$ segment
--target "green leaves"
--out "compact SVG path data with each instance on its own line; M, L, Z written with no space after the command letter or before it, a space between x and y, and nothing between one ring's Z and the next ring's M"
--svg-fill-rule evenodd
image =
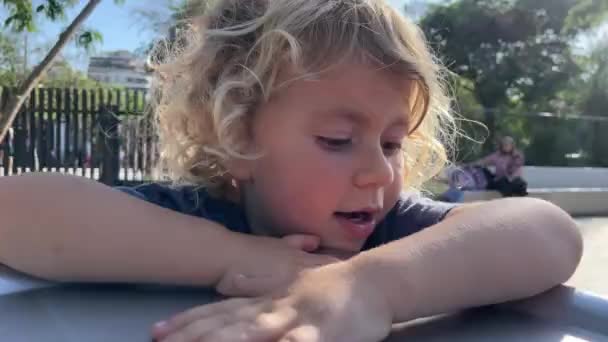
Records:
M8 18L4 21L4 25L11 28L16 31L21 32L26 30L31 32L35 30L35 26L33 20L32 6L31 1L25 0L3 0L3 4L8 10L9 14Z
M81 2L77 0L46 0L34 9L31 0L2 0L2 3L8 11L9 15L3 24L14 32L25 32L23 31L33 32L37 30L36 22L43 20L58 21L66 21L66 10L74 7ZM74 40L76 46L83 48L88 52L91 52L94 46L98 43L104 42L102 35L99 31L92 29L81 30ZM117 4L124 4L126 0L113 0Z
M36 9L36 13L42 13L49 19L53 21L60 19L65 19L65 8L66 4L62 1L52 0L47 0L46 4L39 5Z
M76 46L83 48L88 51L92 50L96 43L103 43L103 38L102 34L98 31L93 29L86 29L79 34L76 39Z
M597 115L608 112L607 94L608 84L608 46L598 47L586 65L573 53L573 44L581 34L591 30L608 17L608 0L456 0L447 4L434 6L422 20L421 25L431 45L443 59L445 64L461 79L456 82L458 109L469 119L485 121L490 127L490 136L485 146L486 150L493 147L492 134L509 134L515 136L527 151L532 163L542 165L567 165L567 155L580 150L597 165L608 165L608 157L601 160L594 157L608 149L608 138L597 142L601 134L585 131L590 126L581 120L550 119L535 117L534 113L546 111L555 113ZM468 133L477 140L485 134L482 129L466 127ZM584 138L585 134L595 137L593 150ZM477 108L473 100L483 107ZM604 130L607 126L595 125ZM471 151L465 140L466 150ZM603 70L600 65L607 65Z
M599 24L608 18L608 0L582 0L570 9L566 18L564 28L565 31L571 33L576 33L582 30L588 29Z
M554 94L578 69L572 55L571 44L574 35L566 32L579 32L592 26L600 16L597 12L608 6L608 0L518 0L508 1L472 0L460 0L444 6L438 6L423 19L421 25L432 45L454 72L474 82L475 86L475 95L484 106L490 108L508 104L515 100L534 101Z
M8 11L9 15L3 24L15 32L25 32L23 31L33 32L37 30L36 22L41 20L62 21L66 19L66 11L74 7L81 2L78 0L46 0L34 9L32 5L32 0L2 0L2 3ZM124 4L126 0L113 0L117 4ZM87 40L91 37L94 42L95 38L94 35L83 39Z
M65 19L65 10L73 6L78 3L78 1L72 0L47 0L43 3L37 6L35 10L33 9L31 0L3 0L3 4L9 10L9 17L5 20L4 25L11 28L13 31L20 32L27 31L32 32L36 30L36 16L42 16L52 21L56 21Z

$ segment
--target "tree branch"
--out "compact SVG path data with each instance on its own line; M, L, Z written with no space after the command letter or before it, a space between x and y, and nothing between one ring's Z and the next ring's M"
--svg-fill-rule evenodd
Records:
M59 39L41 62L37 65L26 79L19 85L15 94L12 94L6 104L0 110L0 141L2 141L13 122L25 100L35 86L39 83L40 79L44 76L60 52L65 46L77 31L78 28L86 18L90 15L101 0L90 0L84 8L66 29L66 30L59 35Z

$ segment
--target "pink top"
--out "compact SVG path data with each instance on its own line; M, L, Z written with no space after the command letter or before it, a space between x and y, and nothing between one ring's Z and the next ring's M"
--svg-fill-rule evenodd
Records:
M495 167L495 175L497 179L504 177L513 178L522 176L522 166L524 165L525 159L523 153L515 149L512 153L508 153L496 152L480 160L479 164L486 166L491 166Z

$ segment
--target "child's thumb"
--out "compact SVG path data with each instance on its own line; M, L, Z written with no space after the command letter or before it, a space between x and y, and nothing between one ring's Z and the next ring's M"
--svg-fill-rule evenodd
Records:
M320 238L317 236L311 235L297 234L286 236L282 238L285 243L290 246L294 248L308 252L312 252L318 249L320 244Z

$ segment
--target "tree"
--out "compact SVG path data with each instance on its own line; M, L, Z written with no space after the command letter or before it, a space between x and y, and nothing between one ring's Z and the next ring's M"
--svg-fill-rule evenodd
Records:
M59 36L58 40L41 62L35 66L28 76L17 85L15 93L10 95L5 103L0 104L0 141L2 141L24 102L31 91L44 76L59 53L79 31L79 27L102 0L89 0L82 10ZM9 9L9 16L5 21L4 26L12 28L15 32L35 31L35 16L39 15L54 21L61 19L65 16L65 10L78 2L74 0L47 0L34 10L30 0L3 0L4 5ZM77 45L88 46L95 40L100 38L100 34L90 31L84 31L77 38ZM119 3L123 0L114 0Z
M582 1L577 1L575 5L570 9L570 13L566 19L566 30L577 32L583 29L590 29L604 22L607 17L608 19L608 1L604 0L584 0Z
M84 73L78 70L73 69L67 61L63 60L56 61L48 72L44 80L39 83L39 86L46 88L67 88L86 89L99 88L101 87L100 83L95 80L90 78Z
M15 86L19 77L19 65L22 64L22 59L19 53L18 44L16 38L12 35L4 33L0 33L0 86Z
M604 120L594 124L591 136L591 145L590 149L591 159L594 165L608 167L608 137L605 133L608 126L608 86L608 56L606 52L608 48L608 36L605 36L603 40L596 45L590 57L592 71L582 108L585 114L598 118L603 118Z
M461 0L436 6L421 20L421 25L431 44L444 59L449 68L459 76L471 81L471 91L484 109L486 123L491 131L485 145L485 151L491 149L494 142L493 136L496 123L496 109L524 103L529 104L549 101L579 70L571 51L571 42L580 33L598 23L602 15L598 13L589 15L595 11L603 10L605 1L577 0Z
M162 60L166 51L171 50L171 46L177 42L179 43L179 32L188 26L192 18L199 16L204 13L210 3L209 0L165 0L158 8L149 6L137 8L134 13L138 24L145 30L152 32L158 36L156 40L146 44L137 49L138 55L147 56L154 60Z

